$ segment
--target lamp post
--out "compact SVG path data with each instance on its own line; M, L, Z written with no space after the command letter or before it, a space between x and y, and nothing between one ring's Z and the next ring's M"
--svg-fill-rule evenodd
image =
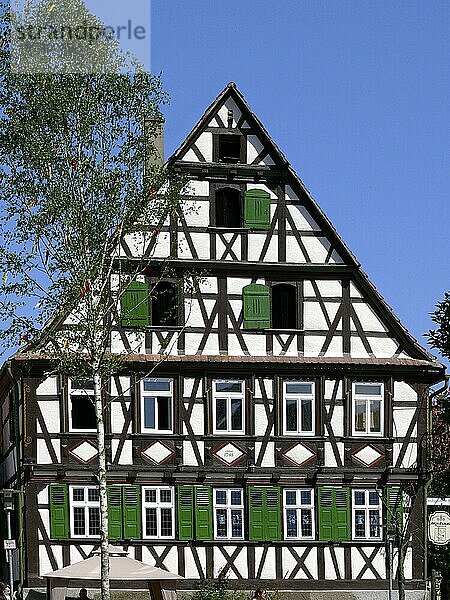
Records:
M9 541L12 537L11 518L11 514L14 509L14 498L12 490L3 490L3 501L4 509L6 513L7 523L7 534ZM10 600L13 600L14 587L13 566L13 554L12 549L7 549L7 557L9 573Z

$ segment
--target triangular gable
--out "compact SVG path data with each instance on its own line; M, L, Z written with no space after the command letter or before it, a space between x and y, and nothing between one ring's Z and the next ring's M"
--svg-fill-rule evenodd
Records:
M293 228L310 228L314 232L319 231L324 233L321 243L327 256L326 260L318 261L331 265L345 265L351 268L351 278L371 307L370 310L379 322L381 328L388 328L395 335L402 353L396 356L408 356L433 361L437 360L422 347L403 325L361 268L360 264L341 238L330 221L317 204L304 184L258 118L252 111L241 93L232 81L215 99L181 145L167 161L168 168L185 164L187 173L192 163L213 163L211 138L213 128L228 128L228 119L232 119L230 129L238 129L247 136L248 144L245 166L282 169L289 184L285 189ZM356 314L355 321L359 320Z

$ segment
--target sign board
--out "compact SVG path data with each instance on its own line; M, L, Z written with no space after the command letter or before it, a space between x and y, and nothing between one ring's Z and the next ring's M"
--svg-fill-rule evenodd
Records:
M445 545L450 542L450 514L445 511L436 511L431 514L429 518L428 531L428 536L430 541L438 545Z
M16 548L16 540L14 539L4 539L4 549L7 550L15 550Z

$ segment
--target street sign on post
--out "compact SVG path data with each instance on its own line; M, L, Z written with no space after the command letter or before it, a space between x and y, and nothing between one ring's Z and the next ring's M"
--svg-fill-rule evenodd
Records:
M3 541L5 550L14 550L17 548L15 539L4 539Z
M428 536L430 541L437 545L445 545L450 542L450 514L445 511L436 511L431 514L429 518L428 531Z

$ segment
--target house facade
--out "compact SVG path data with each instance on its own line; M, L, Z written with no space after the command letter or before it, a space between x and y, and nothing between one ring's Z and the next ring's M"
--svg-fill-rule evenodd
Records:
M150 226L145 244L139 233L122 238L119 254L124 263L145 259L145 268L122 299L111 340L111 351L126 353L126 369L110 381L106 424L111 542L127 548L132 557L183 575L182 588L192 589L201 578L225 575L233 586L308 592L311 598L326 590L383 596L388 588L387 525L408 539L404 563L407 594L422 598L426 575L424 514L426 510L428 387L443 378L444 368L418 344L394 315L234 85L230 83L216 99L166 165L189 179L181 215ZM1 370L3 486L17 489L15 533L20 544L15 556L16 572L27 588L44 588L43 574L89 556L99 543L99 499L95 476L97 453L91 382L48 373L49 365L41 356L25 352L16 354ZM144 303L149 287L169 263L172 274L157 284L157 294ZM186 269L198 275L188 288L179 282Z

